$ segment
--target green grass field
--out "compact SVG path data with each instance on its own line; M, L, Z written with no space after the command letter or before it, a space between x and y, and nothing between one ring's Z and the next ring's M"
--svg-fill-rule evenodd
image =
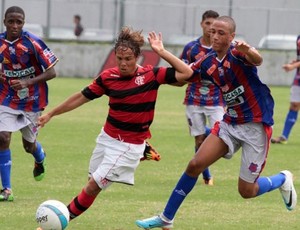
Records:
M37 183L32 177L33 158L22 150L21 137L17 132L13 136L11 149L13 154L12 180L15 202L0 202L0 230L36 230L35 213L39 203L49 199L56 199L68 204L71 199L79 193L87 180L87 174L89 159L95 144L95 139L105 120L108 108L106 97L89 103L67 114L56 117L40 131L38 139L42 144L47 153L47 174L43 181ZM70 223L68 229L75 230L127 230L138 229L134 223L136 219L149 217L162 211L171 191L194 153L194 143L193 138L189 136L182 103L185 87L181 88L166 86L162 86L160 90L155 117L151 130L153 135L151 142L161 154L162 158L160 162L142 162L137 170L135 180L135 186L130 186L115 184L106 191L100 194L91 208L82 215ZM185 230L220 229L225 230L290 229L299 229L299 208L291 212L287 211L278 190L250 200L245 200L240 197L237 190L237 184L240 160L240 154L236 154L234 158L230 160L222 159L210 168L213 174L215 185L210 187L201 185L201 179L183 204L176 217L174 229ZM268 160L263 175L271 175L288 168L294 173L296 189L300 190L300 163L300 131L298 122L294 127L288 145L271 145ZM80 90L92 80L87 79L58 78L49 82L50 88L50 102L47 111L71 94ZM280 135L289 104L289 87L271 87L276 102L274 136Z

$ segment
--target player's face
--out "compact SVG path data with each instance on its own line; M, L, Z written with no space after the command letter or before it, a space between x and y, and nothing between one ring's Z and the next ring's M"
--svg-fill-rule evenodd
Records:
M4 24L6 28L7 33L7 37L6 39L10 41L13 41L20 37L23 26L25 22L23 14L17 13L13 12L15 13L8 13L5 19L4 20Z
M231 43L234 38L235 33L233 32L231 32L231 28L229 24L229 23L222 21L215 20L212 25L211 28L211 35L212 49L216 51L218 53L222 53L227 52L228 48L229 48Z
M136 71L137 65L137 57L136 57L131 49L127 47L123 47L121 46L117 48L116 53L116 57L117 65L121 74L124 76L132 75Z
M216 18L206 18L205 20L201 22L202 32L203 30L203 36L205 36L209 38L210 36L211 30L211 26L215 19Z

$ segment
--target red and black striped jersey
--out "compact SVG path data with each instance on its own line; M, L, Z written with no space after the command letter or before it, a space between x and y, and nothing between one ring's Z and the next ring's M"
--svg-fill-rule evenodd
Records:
M92 83L82 90L83 95L92 100L106 94L109 98L109 110L106 122L104 126L104 131L111 136L125 142L137 144L143 143L145 139L150 138L151 134L149 128L153 121L155 105L157 98L158 89L161 84L170 84L176 82L175 73L175 69L163 67L154 68L153 66L149 65L145 67L138 66L136 72L131 76L122 76L117 67L105 70L96 77Z

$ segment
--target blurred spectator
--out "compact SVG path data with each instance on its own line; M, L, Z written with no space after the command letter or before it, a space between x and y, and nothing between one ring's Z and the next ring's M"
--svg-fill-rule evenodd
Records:
M75 23L74 33L77 38L79 38L83 31L84 30L82 25L81 24L81 16L79 15L74 15L74 25Z

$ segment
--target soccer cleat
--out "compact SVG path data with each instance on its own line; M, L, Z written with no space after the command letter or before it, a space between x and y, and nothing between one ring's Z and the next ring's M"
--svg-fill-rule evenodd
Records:
M292 210L294 209L297 203L297 195L296 191L294 187L293 180L293 175L290 171L286 170L280 172L285 175L286 178L285 181L279 189L281 193L283 199L287 209L291 211Z
M271 139L271 143L288 144L287 143L287 139L281 136L280 137L272 138Z
M208 178L210 179L203 178L203 183L206 185L213 186L214 185L213 178Z
M159 153L154 149L150 143L146 141L146 144L145 149L143 154L145 155L140 159L141 161L146 160L150 160L159 161L161 158Z
M0 193L0 201L13 201L14 199L12 192L10 189L5 188L1 190Z
M45 168L46 162L45 164L46 155L44 159L41 163L39 163L35 162L33 172L34 179L37 181L41 181L44 178L45 174Z
M167 222L163 220L162 219L159 215L157 216L153 216L153 217L142 220L138 220L136 221L136 225L141 228L145 228L143 229L148 230L154 228L162 228L164 230L168 230L172 228L173 228L173 222Z

